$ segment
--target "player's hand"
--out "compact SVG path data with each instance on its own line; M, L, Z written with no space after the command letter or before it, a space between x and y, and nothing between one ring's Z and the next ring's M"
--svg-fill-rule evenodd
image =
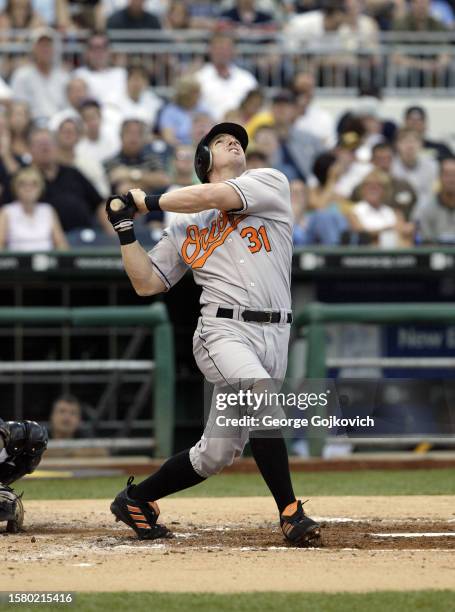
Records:
M133 227L133 218L137 212L137 208L135 204L134 199L129 193L125 195L113 195L108 198L106 202L106 211L108 219L117 233L121 232Z
M142 189L136 188L128 191L128 195L132 197L135 204L139 213L144 214L148 213L149 211L145 203L146 193Z

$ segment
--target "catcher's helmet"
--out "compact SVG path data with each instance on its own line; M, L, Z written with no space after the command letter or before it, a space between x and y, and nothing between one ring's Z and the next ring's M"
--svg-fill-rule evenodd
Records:
M224 122L216 125L203 137L197 146L195 154L194 164L196 173L201 183L208 183L208 174L212 166L212 155L209 146L210 142L219 134L230 134L237 138L245 152L248 145L248 136L246 130L239 124L228 122Z

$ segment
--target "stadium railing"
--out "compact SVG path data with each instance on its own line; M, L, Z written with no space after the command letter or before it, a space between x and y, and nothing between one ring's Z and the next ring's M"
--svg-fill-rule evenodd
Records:
M11 324L68 324L87 327L101 325L111 325L121 327L136 325L143 325L150 328L153 338L153 359L145 360L118 359L90 360L76 360L4 361L0 362L0 374L2 378L11 373L19 373L23 375L32 372L36 373L63 372L67 374L74 372L89 374L95 372L113 372L119 374L126 371L146 371L154 375L153 402L153 418L151 422L154 430L154 439L149 441L154 450L155 456L169 456L173 451L175 374L173 333L165 305L158 302L146 307L106 307L68 308L54 307L0 308L0 325ZM122 440L117 437L111 445L108 440L94 442L96 446L115 449L135 447L139 444L146 445L144 440ZM78 441L73 441L73 446L78 445ZM84 446L92 444L88 440ZM90 383L89 376L86 384Z
M361 83L368 82L383 87L386 95L401 95L423 90L437 94L451 94L455 88L455 32L379 32L376 40L367 40L361 36L328 35L312 43L291 45L281 33L252 33L246 39L239 36L237 40L236 53L237 62L254 73L262 87L273 90L286 86L296 70L314 69L318 73L318 84L327 94L344 95L355 93ZM156 90L162 94L169 94L175 77L201 65L207 59L208 43L212 34L205 30L159 31L141 30L110 30L109 34L114 55L120 56L122 65L126 56L141 57L151 74ZM68 61L80 65L89 32L81 31L57 36L59 53ZM0 43L0 53L5 56L20 56L30 52L29 32L21 30L3 31ZM448 58L443 66L426 69L403 67L397 59L398 55L414 59L434 59L443 55ZM336 57L336 62L328 61Z
M453 369L455 365L455 357L358 357L328 358L326 354L326 325L332 323L377 324L381 325L393 323L455 323L455 303L405 303L383 304L379 303L359 304L329 304L313 302L304 307L295 318L293 326L297 335L304 329L306 342L306 357L305 380L327 380L329 368L337 369L346 368L425 368ZM362 437L356 436L349 440L357 446L407 447L420 443L423 439L430 444L441 444L455 447L455 435L419 436L399 435L389 435L382 437ZM310 428L309 439L310 453L319 456L326 441L335 443L347 440L328 436L323 428ZM297 372L295 360L298 359L294 342L291 347L289 373ZM324 416L319 406L320 415Z

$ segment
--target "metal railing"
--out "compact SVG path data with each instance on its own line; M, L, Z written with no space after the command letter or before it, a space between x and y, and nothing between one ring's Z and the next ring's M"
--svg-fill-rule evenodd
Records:
M98 371L114 373L116 386L123 372L145 371L148 378L153 374L154 379L153 392L153 418L151 412L145 428L153 427L155 456L167 456L173 452L175 375L173 334L165 305L159 302L148 307L82 308L39 307L21 308L0 308L0 326L7 324L20 325L31 324L35 325L62 324L87 327L102 326L128 327L141 325L150 329L153 337L153 360L74 360L68 359L56 360L0 362L0 377L3 383L7 383L12 373L18 374L21 378L22 388L26 383L28 375L35 373L39 375L35 382L47 383L44 375L57 371L63 372L70 378L74 371L82 373L82 381L89 385L91 381L90 374ZM101 411L95 412L95 420L103 418ZM121 434L121 422L117 424ZM27 393L20 392L25 397Z
M257 78L262 87L273 90L283 87L297 70L315 70L320 87L328 94L354 93L362 82L373 83L384 88L389 96L423 90L437 94L454 92L455 86L455 32L380 32L374 40L367 40L361 35L327 35L315 42L291 44L282 33L251 32L247 38L237 37L237 63L251 71ZM168 31L164 30L113 30L108 33L112 42L113 62L123 65L132 57L141 60L149 71L154 86L159 93L169 94L175 77L199 68L207 58L208 43L212 34L205 30ZM58 53L68 64L76 66L82 63L88 32L81 31L57 36ZM0 40L0 56L13 58L29 53L31 47L29 31L14 30L2 33ZM415 61L430 60L434 66L404 66L402 57Z
M372 368L409 368L420 369L444 368L451 369L455 368L455 356L442 358L428 357L424 358L414 357L378 357L326 358L326 324L335 323L377 324L402 323L455 323L455 304L448 303L440 304L431 303L363 304L350 304L336 305L313 302L307 305L294 319L294 329L298 332L304 328L306 343L306 365L305 378L319 380L328 379L328 368L339 369L347 367ZM417 437L413 435L364 436L349 438L328 436L324 429L310 427L309 447L312 455L321 455L325 441L334 443L351 442L360 446L408 446L423 440L432 444L440 443L455 447L455 435L428 435ZM296 365L293 361L297 358L291 346L290 372L296 371Z

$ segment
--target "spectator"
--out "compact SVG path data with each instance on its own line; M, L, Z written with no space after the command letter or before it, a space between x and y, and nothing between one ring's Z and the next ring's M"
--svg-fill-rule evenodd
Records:
M405 180L391 175L391 169L394 155L392 146L387 143L378 143L373 148L371 162L375 168L379 169L387 175L390 181L386 199L383 202L400 213L406 221L410 221L417 199L416 194L411 184ZM359 185L355 190L352 197L355 202L361 200L361 190Z
M155 126L158 114L163 102L149 87L149 83L147 70L141 65L133 65L128 68L127 73L127 86L125 96L121 104L121 110L124 118L138 117L151 127Z
M373 168L371 164L357 159L357 151L362 144L363 132L363 128L361 124L353 121L347 127L353 128L348 131L341 133L339 139L335 152L336 157L339 164L339 172L335 188L336 193L340 196L346 199L350 199L355 188L362 182L365 177Z
M75 148L81 136L82 127L78 116L72 116L70 115L62 121L58 125L52 126L55 136L57 148L57 159L58 163L67 166L75 167Z
M440 191L435 195L433 195L429 202L418 211L416 215L420 223L420 230L422 239L426 242L437 243L446 243L455 244L455 157L450 157L441 161L440 168Z
M82 135L82 124L79 116L70 115L61 120L59 124L54 124L53 127L56 137L58 162L63 165L73 167L80 171L85 177L95 188L103 199L109 195L109 186L105 172L101 161L92 156L90 151L86 154L78 148Z
M10 147L11 153L19 162L24 164L29 162L30 158L28 144L28 138L32 123L30 109L28 103L19 100L15 100L9 105L7 114L10 133Z
M452 152L448 146L442 142L430 140L426 138L427 129L428 125L426 112L424 108L420 106L410 106L405 110L404 119L404 127L415 131L421 135L424 151L437 158L439 161L444 158L452 156Z
M7 188L8 180L8 176L18 171L21 165L19 159L15 157L11 149L11 139L10 132L8 128L8 117L4 108L0 107L0 195L2 199L2 202L8 201L9 194Z
M322 152L323 148L322 144L318 138L311 134L295 127L295 122L297 110L295 96L289 91L285 90L273 97L271 112L273 122L279 141L279 147L272 161L272 165L283 172L289 180L298 179L305 181L310 177L314 160L318 154Z
M371 17L364 13L364 0L344 0L344 7L346 12L344 21L339 28L340 36L350 39L348 43L351 48L354 44L356 48L364 53L367 52L377 51L378 37L378 27L376 21Z
M56 213L50 204L39 202L44 186L44 181L39 171L32 167L24 167L17 172L12 181L12 190L16 198L14 202L7 204L0 209L0 249L7 249L15 251L48 251L54 249L66 249L68 245Z
M178 144L175 149L172 167L172 183L168 186L164 192L165 193L187 186L194 184L197 180L194 173L194 151L192 146L183 144ZM167 227L178 214L165 211L164 214L164 226ZM150 219L150 215L148 215L148 220Z
M53 30L46 28L32 32L32 45L31 63L20 67L15 70L11 79L11 85L14 97L28 103L34 119L50 119L55 113L63 108L65 104L65 88L68 77L67 72L56 65L54 34Z
M4 108L0 107L0 203L5 203L11 200L11 194L9 188L9 176L17 172L21 164L19 159L14 156L11 147L11 141L6 111Z
M290 197L294 223L293 228L293 241L294 245L301 245L306 244L306 236L307 222L308 220L305 214L306 202L306 190L305 183L299 179L296 179L290 182Z
M73 76L83 79L87 84L90 97L95 99L102 104L112 104L120 108L126 89L126 69L120 66L110 67L110 55L109 40L105 34L93 33L88 40L85 59L87 64L78 68L74 71Z
M211 31L215 25L219 15L219 8L218 4L212 0L192 0L189 4L189 8L191 19L191 27L195 29L205 29Z
M58 214L65 232L94 226L96 219L110 233L105 213L104 204L100 195L91 183L75 168L69 167L58 163L56 142L51 132L43 128L34 128L30 135L30 150L33 164L41 171L45 179L45 187L43 199L54 207Z
M0 104L8 104L10 101L12 97L12 91L10 87L9 87L2 77L0 77Z
M261 89L257 88L249 91L242 100L237 110L239 117L239 123L244 126L248 133L250 138L253 138L253 133L249 131L250 122L254 122L254 118L260 113L264 103L264 95Z
M262 168L267 167L267 156L260 148L250 145L246 152L246 170L253 170Z
M389 185L389 179L382 171L374 169L366 176L361 185L362 200L353 206L350 218L353 229L366 234L370 237L371 243L386 248L396 248L399 244L400 220L395 211L384 203Z
M185 30L191 28L191 21L190 8L184 0L171 0L168 7L164 20L164 28L167 30Z
M34 10L31 0L7 0L4 9L0 14L0 31L5 32L11 30L32 30L46 25L40 15Z
M226 34L215 34L211 40L209 52L210 61L194 74L200 84L201 90L201 103L212 112L215 119L220 120L228 111L237 109L247 92L257 87L257 81L251 73L239 67L233 63L235 52L234 44L232 38Z
M293 210L294 218L293 239L294 245L301 246L315 244L321 244L330 246L339 245L343 234L350 228L345 217L339 211L336 207L330 207L312 212L307 215L305 185L301 180L295 179L290 182L291 205Z
M192 140L192 125L194 114L204 112L204 108L200 101L200 97L201 89L198 81L189 76L179 78L175 83L174 96L174 101L165 106L159 118L159 130L162 137L166 142L172 146L179 144L191 144Z
M80 437L82 421L82 412L80 402L75 396L69 395L62 395L54 401L49 421L49 438L57 440L73 439Z
M351 200L341 196L337 191L337 183L339 179L343 174L345 167L342 160L338 159L335 153L329 152L324 152L317 157L314 162L312 173L317 182L309 188L308 197L308 210L322 210L330 208L336 208L345 213L349 211L351 206Z
M82 105L80 111L83 124L83 135L77 144L75 149L76 161L76 165L81 171L93 184L103 198L107 197L110 191L109 184L104 168L103 163L118 150L117 143L117 138L113 139L109 130L104 129L105 125L102 122L101 111L100 105L94 100L86 100Z
M214 125L214 121L211 115L207 112L198 112L194 114L192 122L192 143L195 147L197 144L210 129Z
M263 125L255 131L253 146L255 146L266 156L266 162L265 166L273 166L273 160L277 157L280 144L277 132L273 125Z
M268 31L276 29L276 24L274 20L274 16L270 13L257 9L257 0L236 0L234 7L221 13L220 18L222 25L240 30L251 31L251 29L268 30Z
M338 31L345 18L343 3L338 0L326 0L320 3L320 8L292 16L286 25L283 30L283 36L289 48L293 49L297 49L301 47L308 47L319 46L327 33L333 33Z
M399 84L423 85L428 86L429 83L444 81L446 69L450 61L450 55L443 51L439 53L429 53L406 55L398 51L392 58L398 74ZM410 0L409 11L403 18L395 20L392 26L395 31L408 33L413 32L412 40L407 37L400 41L400 46L410 42L415 46L431 45L425 37L419 37L418 33L437 32L444 32L448 29L438 20L432 17L430 13L430 0Z
M370 96L361 96L357 101L355 106L351 113L351 117L356 118L360 121L363 129L363 134L362 143L357 152L357 158L362 161L368 162L371 160L372 148L377 144L385 141L383 130L383 123L380 117L380 102L376 97Z
M169 179L164 169L162 161L150 148L147 143L147 125L138 119L127 119L122 123L121 136L121 149L119 153L105 162L105 166L111 186L121 181L131 180L140 183L143 190L149 192L169 185Z
M428 203L432 197L434 188L438 173L437 165L436 161L422 155L422 138L417 132L405 128L399 131L396 144L397 154L392 163L391 172L393 177L407 180L413 187L417 196L417 208Z
M161 28L160 20L153 14L144 9L144 0L128 0L128 6L113 13L107 20L107 29L133 30L137 29L142 30L148 29L153 30L157 30Z
M106 19L107 19L118 10L126 8L129 0L100 0L99 4L99 8L97 12L97 31L104 31L106 28ZM161 20L163 19L168 7L169 0L145 0L145 10L157 16Z
M80 114L83 124L83 135L76 147L76 153L78 157L84 157L89 160L102 163L114 155L115 151L118 150L118 139L112 137L111 130L107 129L105 123L102 119L102 113L100 104L96 100L90 99L86 99L82 104L80 108Z
M315 84L315 79L313 74L309 72L298 72L293 79L293 91L296 97L297 111L296 128L312 134L318 138L326 148L331 148L336 144L335 131L335 122L332 116L326 111L321 108L314 102Z
M82 104L89 96L89 91L88 86L85 80L79 77L73 77L69 79L66 88L66 94L67 106L65 110L68 110L68 108L78 113Z

